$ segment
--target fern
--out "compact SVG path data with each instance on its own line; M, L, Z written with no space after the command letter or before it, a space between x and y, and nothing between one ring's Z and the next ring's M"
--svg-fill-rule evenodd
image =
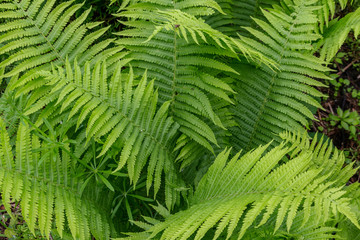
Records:
M233 116L230 110L231 104L221 99L217 99L213 96L210 100L215 112L217 113L225 128L226 129L219 127L208 121L207 122L213 131L216 137L219 146L213 145L215 155L184 134L178 138L176 146L174 150L179 150L176 160L177 162L181 163L180 170L184 179L189 184L193 184L196 186L201 178L206 172L215 159L216 155L223 151L227 146L231 146L231 133L228 129L237 126Z
M336 4L340 5L341 9L344 9L349 1L347 0L316 0L316 5L320 6L318 11L317 9L317 13L320 25L319 26L321 32L323 32L325 27L327 27L329 23L329 19L331 19L334 17L336 9Z
M260 8L266 8L271 6L271 4L279 3L279 1L269 0L250 0L252 1L244 0L217 0L217 2L221 7L226 14L222 14L218 12L207 17L207 23L216 29L230 36L236 36L239 34L245 36L249 36L248 32L243 27L254 27L255 23L252 18L262 16Z
M81 184L81 180L77 179L71 167L73 161L68 153L69 146L66 144L56 149L49 150L46 143L40 140L38 136L30 133L30 128L25 124L21 122L17 134L15 161L14 159L5 124L0 117L0 179L3 202L7 211L11 214L10 205L10 200L21 201L22 214L33 234L36 224L44 236L49 236L52 226L52 222L56 223L57 230L61 237L65 227L66 222L72 234L75 239L85 239L90 238L90 232L99 239L109 239L110 234L110 230L107 218L89 199L82 199L79 193L79 188Z
M354 12L350 13L343 18L338 21L334 19L331 27L325 29L324 34L324 38L320 40L318 44L322 46L320 51L321 57L325 59L326 61L330 61L336 54L344 42L349 33L353 30L355 38L359 37L360 31L360 9L358 9Z
M64 66L67 55L72 62L76 57L79 64L83 65L86 61L90 60L94 63L104 58L112 56L116 59L116 54L120 48L108 48L115 39L107 39L103 41L96 42L109 28L101 28L93 32L89 33L89 29L93 29L100 25L102 22L86 23L85 22L90 12L90 9L82 13L80 17L71 22L71 18L82 6L82 4L76 4L72 1L68 1L55 6L56 0L45 1L43 0L20 1L0 0L0 19L5 19L8 21L0 22L0 55L10 53L9 57L0 63L0 68L5 68L10 69L2 77L10 77L19 74L24 74L13 87L23 86L27 83L28 92L42 85L42 80L37 78L39 70L51 70L51 63L60 66Z
M212 56L221 55L234 58L239 51L256 59L262 56L250 48L244 48L240 41L231 38L213 29L196 16L203 15L207 12L212 13L214 8L219 10L218 5L213 1L183 1L170 3L165 1L145 1L145 3L134 3L117 16L131 19L123 23L131 28L118 33L118 35L124 37L117 41L118 45L125 46L130 52L126 57L132 59L132 63L135 68L135 73L140 73L147 69L149 76L156 78L155 85L159 87L159 96L161 101L171 101L170 112L174 119L180 126L180 131L206 148L213 152L212 144L217 144L215 136L208 124L202 119L208 119L217 126L224 127L209 101L209 94L230 102L229 96L233 91L230 86L220 79L208 73L212 70L217 70L229 72L235 72L232 68L217 60Z
M147 184L148 192L154 181L154 195L156 195L160 187L162 172L165 171L166 195L166 203L169 208L175 204L179 193L175 186L182 187L182 182L178 179L174 163L173 154L169 150L174 143L177 134L178 126L168 114L169 102L165 102L156 112L158 93L153 89L154 81L147 83L147 73L144 74L137 87L133 91L134 79L132 67L129 74L121 73L122 64L119 62L109 84L107 82L107 68L105 62L96 64L91 73L89 61L85 64L84 73L82 73L80 67L76 62L73 68L67 61L65 73L62 67L43 74L49 85L53 86L49 96L40 99L24 113L28 115L48 104L46 108L50 107L52 114L67 112L67 119L77 118L76 128L86 123L86 137L89 141L92 137L103 144L102 149L98 156L103 156L117 141L122 149L117 168L113 171L118 171L126 165L130 179L135 185L149 158Z
M237 103L233 110L239 127L233 129L235 145L238 149L250 150L252 148L269 141L282 131L298 129L307 124L308 119L314 119L313 115L308 106L322 107L313 97L319 97L323 95L311 86L325 86L312 78L327 78L323 73L329 70L325 67L320 59L311 54L311 43L321 37L314 32L317 19L313 12L314 8L305 1L299 1L295 7L295 11L290 15L278 10L262 11L267 21L255 19L256 24L262 29L246 28L257 40L245 37L241 37L245 44L257 49L278 64L278 69L272 70L262 64L258 66L254 64L239 64L233 67L242 75L233 77L237 80L235 91L237 91Z
M89 22L92 14L87 4L73 1L39 0L0 0L0 92L0 120L0 193L7 212L11 215L10 202L20 202L23 217L33 234L39 233L49 239L113 239L127 235L124 239L324 239L357 238L359 234L359 184L349 184L349 180L356 171L351 164L346 164L344 155L322 138L309 139L304 128L313 117L312 109L321 107L316 99L324 95L314 88L323 86L321 82L331 72L326 66L351 30L358 36L358 10L338 20L332 20L338 2L342 9L348 4L346 0L252 0L248 1L222 0L128 0L97 3L94 9L105 9L119 18L119 32L111 37L107 27L101 28L102 22ZM157 200L158 204L151 209L149 202ZM299 134L289 133L298 128ZM321 56L313 55L316 50Z
M360 228L356 215L351 210L349 199L343 196L346 192L345 185L347 181L355 172L351 165L343 169L344 155L321 140L317 142L315 137L312 143L305 137L301 138L295 135L285 135L286 141L264 154L269 145L261 146L239 158L240 153L229 160L230 150L226 150L219 154L213 165L201 180L187 210L181 211L173 215L165 214L165 221L157 223L147 229L147 239L151 239L161 233L160 239L188 239L192 236L196 239L202 239L206 235L208 239L217 239L223 231L227 228L226 240L235 235L237 239L242 239L246 233L273 221L272 233L276 233L279 229L291 233L294 227L295 232L301 228L304 234L312 234L305 230L304 226L311 226L323 233L323 237L329 237L334 228L326 228L326 224L331 221L334 214L341 214L345 216L356 226ZM212 236L205 234L215 226L217 227ZM279 164L288 155L292 156L283 164ZM135 234L133 239L138 239Z
M19 111L22 112L26 105L27 98L24 96L17 98L14 97L15 93L10 91L7 91L1 96L0 101L0 114L4 122L5 122L10 136L15 136L20 118L21 118ZM14 138L12 138L12 143L14 142Z
M324 224L324 226L319 227L317 217L314 212L315 212L315 208L312 208L311 211L312 212L306 225L303 227L302 220L304 215L304 211L299 211L295 218L290 233L285 228L281 228L276 232L273 231L275 224L275 219L274 217L265 225L260 226L262 227L249 229L244 235L243 239L288 239L315 239L319 240L330 239L340 239L339 233L340 231L338 228L334 227L332 223ZM350 225L354 225L351 222ZM236 240L236 237L232 238Z
M353 200L350 202L352 203L351 207L353 212L356 214L358 219L360 219L360 188L359 183L354 183L349 186L347 190L347 195L345 196ZM339 219L343 220L339 222L340 228L343 230L338 235L344 239L356 239L360 238L360 229L356 228L353 224L352 225L348 219L343 219L342 215Z

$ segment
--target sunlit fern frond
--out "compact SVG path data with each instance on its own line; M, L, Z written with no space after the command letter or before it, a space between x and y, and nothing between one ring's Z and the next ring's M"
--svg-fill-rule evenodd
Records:
M344 239L360 239L360 229L356 228L348 219L344 219L344 217L343 216L339 216L338 220L342 220L344 221L340 221L339 226L342 230L338 235ZM360 219L360 183L357 182L352 184L346 189L347 193L346 197L352 199L351 204L352 211L356 214L358 219Z
M145 14L155 10L163 10L178 9L186 13L190 14L194 16L205 16L213 14L216 11L223 12L221 8L215 0L202 0L198 1L188 0L164 1L160 0L124 0L120 7L119 11L126 9L139 9L145 13ZM139 15L135 18L143 16Z
M350 0L313 0L313 3L315 3L315 6L318 6L317 14L319 22L319 27L321 32L323 32L324 28L328 27L330 21L334 16L336 12L337 5L340 5L340 9L344 9ZM287 0L290 1L292 0Z
M221 122L209 100L211 94L212 95L230 102L229 94L233 93L232 89L222 80L213 76L210 71L214 69L226 72L236 72L231 68L216 58L222 56L235 59L237 52L256 58L261 58L260 54L251 48L244 48L240 41L229 37L213 29L200 18L194 16L198 14L189 15L198 8L206 9L210 3L214 5L215 1L202 1L194 3L189 1L176 1L172 2L154 0L133 4L120 13L118 17L125 17L130 20L123 23L131 27L118 33L122 38L116 42L127 49L129 53L125 58L131 58L135 73L140 73L147 69L148 75L155 78L155 85L159 87L159 95L160 101L171 101L170 112L174 119L180 126L180 131L206 148L213 152L211 144L218 144L211 128L201 119L206 118L218 126L223 127Z
M271 69L262 64L252 63L237 64L233 66L241 75L235 76L236 104L232 109L235 115L235 119L239 126L233 129L233 146L238 150L243 149L247 151L261 144L268 142L274 138L281 132L288 130L296 130L306 125L309 119L315 118L308 106L321 107L320 103L315 99L324 95L313 87L316 86L324 86L321 82L314 79L327 79L325 72L329 71L321 60L312 54L312 42L321 37L315 32L317 21L313 6L306 1L299 1L295 7L296 11L289 15L281 10L262 11L267 21L254 19L259 28L245 28L252 34L254 39L242 37L244 43L256 48L263 54L277 63L277 69Z
M273 225L271 230L273 234L283 235L284 232L294 236L303 234L323 239L330 236L336 229L330 225L336 216L343 215L352 222L356 227L360 228L356 214L351 209L350 199L346 197L346 183L356 171L351 165L343 168L345 156L326 142L316 139L311 141L304 136L288 134L286 140L266 153L265 153L270 144L256 148L239 158L240 153L229 160L230 149L220 153L212 166L201 180L192 198L188 209L171 215L165 213L165 221L156 223L151 226L147 225L148 239L241 239L249 233L259 231L256 235L260 237L268 224ZM137 234L132 238L130 233L129 239L137 239ZM223 232L223 238L219 238Z
M73 161L68 153L70 147L66 144L59 143L63 147L49 150L36 134L32 134L28 125L20 122L17 134L16 147L13 149L9 142L9 138L4 121L0 117L0 186L2 197L2 201L7 211L11 214L10 201L20 201L22 215L27 223L29 228L34 235L35 233L35 226L39 228L43 236L48 238L54 221L57 230L61 235L68 226L74 239L90 239L91 234L98 239L109 239L110 235L110 229L107 217L101 210L100 206L95 206L91 199L84 199L79 192L81 181L72 170Z
M357 38L360 34L360 7L357 10L348 14L344 17L339 20L333 20L332 25L324 30L323 38L319 41L320 53L322 58L329 62L330 62L337 53L345 41L351 31L355 32L354 33L354 37Z
M169 208L174 205L180 192L175 188L183 186L177 175L173 155L170 149L175 144L179 126L167 115L170 102L166 102L157 110L158 94L154 89L154 81L148 82L146 71L135 89L132 67L127 74L121 72L122 64L118 64L116 69L112 75L108 77L106 63L97 62L92 72L88 61L85 65L84 73L76 62L73 67L67 62L65 71L61 68L55 69L51 72L43 72L44 77L52 88L52 92L34 103L25 114L31 114L46 105L45 111L50 107L52 116L61 113L66 113L69 120L77 119L76 128L82 126L86 128L86 140L94 139L103 145L99 157L105 155L115 142L120 149L117 171L126 166L131 181L136 184L144 167L147 166L147 191L153 185L155 196L160 188L163 174L165 174L166 203Z
M229 36L237 36L238 34L247 36L250 34L242 27L253 27L256 25L252 18L258 18L262 16L261 8L266 8L270 6L275 3L279 3L279 1L273 0L215 0L220 6L223 10L225 14L218 12L207 17L206 18L206 22L215 29L219 30Z
M175 28L180 30L175 32L181 37L185 39L188 44L189 38L199 45L200 38L205 44L209 41L213 42L222 49L228 49L235 53L239 52L246 56L254 57L262 57L258 52L254 51L250 48L244 47L242 43L238 39L230 37L214 29L203 20L195 17L192 15L177 9L174 10L158 11L153 15L157 15L157 19L161 19L160 23L156 26L154 33L146 41L150 41L152 37L163 30L169 31L173 31ZM214 69L223 70L227 69L220 69L213 67ZM213 52L209 52L209 54L216 54Z
M28 91L40 87L42 84L41 79L37 79L39 70L51 70L51 63L60 66L64 66L66 57L72 62L76 57L81 66L87 61L92 61L93 64L100 60L114 55L120 50L118 47L112 48L110 46L114 39L99 40L109 28L97 28L102 22L86 22L91 9L86 10L77 19L72 19L74 15L84 4L75 4L74 1L67 1L56 5L56 0L23 0L19 1L15 0L0 0L0 19L5 19L6 21L0 23L0 55L11 53L8 58L0 62L0 68L6 68L7 70L2 77L10 77L20 73L20 78L13 87L25 86Z
M315 212L315 208L310 209L311 214L305 226L302 224L304 215L304 211L300 210L295 217L291 229L291 231L287 231L285 221L281 226L278 231L274 232L274 228L276 223L276 216L271 217L268 223L257 228L252 228L248 230L245 234L242 239L247 240L268 240L291 239L309 239L320 240L337 239L341 239L340 234L344 228L338 228L334 226L335 224L331 222L332 221L323 224L319 223ZM236 233L232 239L237 239ZM222 235L226 238L226 233Z

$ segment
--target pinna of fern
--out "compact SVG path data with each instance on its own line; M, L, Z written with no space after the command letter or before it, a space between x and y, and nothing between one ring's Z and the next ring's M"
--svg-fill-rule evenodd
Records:
M317 5L318 7L317 14L319 22L319 26L320 32L323 32L325 28L329 26L329 20L333 18L336 12L336 8L339 4L341 9L344 9L348 3L349 2L353 3L353 0L349 1L350 0L335 0L337 1L331 0L314 0L316 6Z
M216 160L201 180L190 202L188 209L171 215L166 209L160 206L154 208L166 219L162 222L146 218L147 223L136 223L147 230L142 233L129 233L129 237L124 239L254 239L249 236L260 236L267 226L271 226L271 231L267 236L285 236L314 237L314 239L322 239L330 237L334 231L338 231L331 223L339 214L344 216L355 226L360 229L357 216L352 210L350 199L346 197L347 193L346 183L356 171L351 165L343 168L345 157L327 141L319 140L315 137L311 143L306 135L290 134L283 134L284 141L277 146L265 153L269 145L261 146L239 157L240 153L229 159L230 150L225 150L217 156ZM223 233L226 228L228 233Z
M223 13L222 9L219 5L216 0L211 0L203 1L205 0L197 1L188 0L172 1L150 0L124 0L121 5L119 11L126 9L142 9L143 13L145 13L141 15L148 15L149 18L149 11L176 9L178 9L186 13L190 14L194 16L207 16L213 14L216 10ZM139 14L138 17L142 17Z
M25 123L20 123L17 134L17 138L15 146L15 156L13 156L13 149L9 141L9 136L4 122L0 117L0 188L4 206L7 211L11 214L10 205L10 201L20 201L22 215L27 223L31 231L35 234L35 227L39 228L43 236L48 236L53 229L53 222L55 223L57 231L61 237L64 230L69 228L74 239L89 239L91 234L98 239L109 239L110 235L110 229L107 216L88 198L83 199L79 191L82 181L76 175L71 166L74 166L74 161L68 153L69 149L68 144L64 144L61 148L49 150L46 144L36 134L32 134L29 126Z

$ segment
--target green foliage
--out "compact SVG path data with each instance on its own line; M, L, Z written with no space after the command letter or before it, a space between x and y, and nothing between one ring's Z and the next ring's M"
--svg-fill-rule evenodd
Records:
M228 97L234 91L227 83L211 74L209 72L214 70L237 73L235 70L215 58L217 56L224 56L235 58L238 52L257 59L263 57L250 47L246 47L237 39L231 38L212 28L197 16L208 15L221 8L213 1L200 1L196 4L192 1L183 1L179 3L173 2L160 1L144 1L147 3L133 3L117 16L129 18L124 24L131 27L116 34L122 37L117 43L125 47L131 52L125 57L132 59L132 64L135 69L135 73L142 72L147 69L149 77L155 77L155 86L159 86L159 96L161 101L171 101L170 113L180 126L180 131L207 149L213 151L211 144L218 144L215 135L205 119L220 127L224 127L220 117L214 110L209 98L214 96L230 103L233 101Z
M357 183L351 185L348 190L347 193L346 197L348 197L352 199L352 203L351 208L352 206L352 211L358 214L358 220L359 218L360 201L360 197L359 184ZM340 223L343 230L338 235L344 239L356 239L360 237L360 230L355 228L354 229L354 225L350 224L348 220L347 220Z
M312 55L312 42L321 37L316 31L315 26L317 19L314 13L314 8L309 1L299 1L290 16L278 10L262 11L267 21L253 19L260 29L246 28L256 40L246 37L241 38L244 44L257 49L267 57L273 60L277 65L278 69L272 70L263 64L257 66L256 63L242 63L233 68L243 73L236 77L236 86L235 91L238 93L236 97L237 104L232 108L239 126L233 129L234 141L238 150L243 149L248 150L260 144L264 144L274 138L274 134L287 130L299 129L306 124L308 118L312 119L313 115L307 106L322 107L313 97L319 97L324 95L310 86L325 86L313 78L327 78L324 72L328 71L321 60Z
M345 166L345 157L327 141L308 138L304 127L313 117L312 109L321 108L318 99L323 96L316 88L325 86L321 80L331 80L328 62L340 47L351 30L358 36L358 9L338 20L332 20L337 7L342 10L348 3L344 0L281 0L244 1L226 0L158 0L88 1L0 0L0 192L5 209L12 222L24 219L23 237L28 233L48 239L272 239L324 239L357 237L359 233L359 184L347 184L356 170L351 163ZM353 133L359 120L355 113L344 112L331 117L333 122ZM20 203L21 217L13 216L12 202ZM12 223L6 233L16 230ZM348 56L338 55L337 62Z
M11 199L18 201L21 199L21 207L23 216L33 234L35 234L35 225L38 224L40 231L44 236L48 236L52 227L52 220L56 223L57 230L61 237L64 230L65 218L73 236L76 238L86 239L90 237L90 232L99 239L107 239L110 230L106 216L92 203L90 199L82 199L79 193L79 187L81 180L77 179L75 171L72 171L73 161L68 153L69 145L66 143L49 143L40 140L39 136L30 133L30 128L24 123L20 123L17 134L16 149L16 153L14 158L5 124L0 118L0 126L1 130L0 141L0 160L1 164L0 175L3 203L8 212L11 212L9 203ZM47 144L56 144L56 147L48 148Z
M256 26L256 25L252 18L255 17L262 17L261 8L265 8L269 7L273 4L279 3L279 1L273 0L217 0L218 5L219 4L226 15L219 12L211 15L206 19L208 24L214 28L231 36L237 36L237 34L248 36L248 32L243 27L252 27Z
M360 99L360 95L359 92L353 84L347 79L346 80L346 75L342 75L350 69L354 69L356 71L360 71L360 65L359 61L360 51L360 39L356 39L351 36L346 39L344 47L343 46L344 51L339 51L333 59L331 66L335 69L337 69L340 71L336 74L330 74L330 76L333 80L328 81L327 85L334 88L334 97L340 96L345 93L350 93L352 98L356 99Z
M154 181L154 195L156 195L160 187L162 172L165 172L167 198L166 201L169 208L175 204L178 193L174 186L182 187L182 183L177 177L174 165L173 154L169 150L174 144L174 139L177 133L178 126L168 114L169 102L165 102L157 111L158 94L153 88L154 82L147 83L147 73L145 72L142 79L138 83L137 87L133 90L134 78L131 66L130 73L125 75L121 71L122 63L118 63L109 83L107 85L107 70L106 63L98 62L91 73L89 62L85 63L83 75L80 67L75 59L74 70L68 61L65 72L63 68L55 69L51 72L43 72L43 77L47 80L47 84L53 86L50 94L40 99L23 114L28 115L46 106L44 111L54 116L54 112L61 113L66 112L66 119L77 119L76 128L82 125L87 125L85 130L87 141L93 138L102 144L102 148L97 157L104 156L117 140L120 154L117 167L113 171L118 171L126 165L131 182L136 184L144 167L149 158L147 185L148 192ZM41 125L43 119L39 118L37 125ZM49 114L41 117L49 118Z
M261 146L239 158L240 153L229 159L230 150L225 150L219 154L214 163L201 180L190 202L188 209L172 215L168 213L164 216L166 221L157 223L146 229L150 239L161 233L160 239L202 239L205 235L210 239L216 239L227 229L226 240L235 235L239 239L248 237L247 232L268 224L272 226L274 236L291 235L308 239L313 233L304 231L300 233L309 222L313 223L312 229L317 231L316 239L325 238L331 238L334 228L330 228L326 223L334 217L341 213L354 224L359 227L357 217L352 210L349 198L343 197L347 193L345 184L355 172L351 165L342 169L346 157L327 142L319 141L315 138L311 143L307 137L302 138L296 135L286 134L284 142L270 150L267 154L263 153L270 145ZM136 233L131 239L140 239ZM206 235L207 231L212 231L212 235ZM161 206L156 208L160 212L162 212ZM285 161L284 164L279 165L279 161Z
M331 127L338 127L339 129L343 129L350 132L350 139L353 139L357 140L358 125L360 124L360 118L359 114L355 111L345 110L344 112L341 108L337 108L337 115L330 114L328 119L330 122Z
M338 19L333 20L330 24L331 27L325 30L323 39L321 39L320 44L323 45L320 51L322 57L329 61L334 57L339 49L345 41L351 30L354 32L354 37L357 38L360 33L360 8L354 12L347 14L344 18Z
M89 23L85 23L87 17L90 12L90 8L74 21L70 21L72 15L81 8L82 4L75 4L71 1L62 3L57 6L55 4L56 0L46 1L45 4L43 0L29 1L14 1L2 0L0 5L1 19L6 19L7 21L0 24L0 31L1 35L0 44L2 45L0 49L0 54L5 54L10 53L10 56L0 64L0 68L11 67L11 70L6 72L2 77L10 77L20 73L26 72L19 81L23 84L37 77L37 72L41 69L50 69L50 62L60 66L65 64L66 55L72 62L77 56L80 64L91 59L95 62L105 55L113 55L117 50L107 51L103 51L114 39L109 39L93 45L94 41L106 32L107 28L102 28L90 33L88 31L95 28L100 24L99 22ZM32 83L29 90L40 86Z

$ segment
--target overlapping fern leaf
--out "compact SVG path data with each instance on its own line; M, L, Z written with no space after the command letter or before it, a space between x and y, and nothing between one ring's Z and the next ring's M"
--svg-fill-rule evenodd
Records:
M359 239L360 237L360 229L356 228L348 219L343 219L343 217L339 216L338 220L342 220L344 221L340 221L339 225L342 230L338 235L344 239ZM352 202L351 203L352 211L356 214L358 219L360 219L360 183L352 183L348 188L346 197L350 198Z
M16 133L21 116L20 111L21 113L25 109L28 96L22 96L18 98L15 97L15 91L10 91L8 87L5 92L0 96L0 115L5 123L7 127L7 130L10 136L16 136ZM12 144L14 141L14 137L12 137L11 142Z
M96 64L92 72L88 61L85 65L84 73L76 62L73 67L67 62L65 71L61 68L55 69L51 72L43 72L44 77L52 88L50 94L38 100L27 110L26 114L31 114L35 111L46 106L43 111L50 115L62 113L66 114L69 120L77 119L76 127L85 126L87 140L94 139L103 144L99 157L104 155L115 143L120 152L117 168L113 171L117 171L126 166L131 181L136 184L144 167L147 165L147 191L153 184L155 197L160 188L164 171L165 175L166 205L171 208L179 197L179 192L176 188L182 186L182 181L178 178L174 162L174 156L170 150L175 143L179 127L167 113L171 102L166 102L157 110L158 94L154 89L154 81L148 82L146 71L134 90L134 79L132 67L127 74L121 72L122 65L119 61L116 69L110 78L109 85L106 62ZM40 117L48 117L43 115Z
M251 48L245 48L239 40L233 39L212 28L201 19L197 17L213 13L214 9L221 10L215 1L170 1L150 0L132 4L117 16L126 17L130 21L122 22L130 28L118 33L122 38L116 42L127 49L129 53L125 58L131 58L135 73L140 73L147 69L148 75L155 78L155 85L159 87L159 97L161 101L171 101L170 113L180 126L180 131L212 152L212 144L218 144L212 130L203 118L210 119L216 126L224 127L208 99L210 94L231 103L229 96L233 91L227 83L209 73L214 69L227 72L236 72L231 68L215 58L218 56L223 56L235 58L237 52L257 58L261 58L259 54Z
M304 211L302 210L298 212L294 219L293 224L290 231L286 230L285 226L280 227L278 231L274 232L274 229L276 221L275 217L270 218L268 223L257 228L252 228L248 230L245 234L242 239L247 240L255 240L253 239L263 240L274 239L272 240L281 239L315 239L313 240L341 239L340 233L344 231L344 228L338 228L334 226L335 224L330 221L329 223L319 225L315 212L315 208L313 206L311 209L311 214L305 226L302 224L304 215ZM354 226L355 230L358 228L348 221L350 227ZM237 239L236 233L233 239Z
M192 198L188 209L172 215L159 206L155 208L165 217L165 221L149 224L142 224L148 231L131 236L127 239L153 239L230 239L254 239L264 233L262 227L272 226L269 236L279 234L283 236L288 235L316 236L321 239L331 236L332 231L338 231L329 224L339 214L344 216L352 222L356 227L360 228L356 214L352 211L350 199L346 197L346 183L356 171L351 165L343 168L345 156L327 142L315 138L311 143L307 137L294 134L285 134L283 142L265 154L268 144L251 151L239 158L240 153L229 160L230 150L224 150L217 158L206 174L201 180Z
M344 9L348 3L349 2L351 1L346 0L314 0L312 1L316 4L315 5L319 6L317 12L318 19L320 24L319 25L320 31L323 32L325 28L329 26L329 20L333 18L335 14L337 5L340 5L341 9ZM289 2L293 0L291 0L286 1Z
M221 120L225 128L225 129L220 127L205 119L204 121L210 126L214 133L219 146L212 144L214 151L215 155L207 150L202 146L184 134L177 140L177 144L174 150L179 150L176 161L181 162L181 168L182 174L186 175L185 179L192 181L194 178L196 183L199 179L199 175L204 174L203 170L206 170L214 160L217 154L218 154L226 147L231 145L231 133L228 129L236 126L236 123L233 119L232 113L229 109L232 104L227 102L223 100L212 97L210 101L215 111ZM203 171L198 171L200 167Z
M357 10L348 14L344 17L339 20L332 20L334 21L331 27L325 29L323 37L319 42L320 47L321 45L320 53L322 58L329 62L336 54L339 50L351 31L355 32L354 33L354 37L357 38L360 34L360 7Z
M251 27L255 26L254 22L251 18L260 17L262 14L260 9L263 8L269 7L273 4L278 3L281 1L271 0L215 0L223 10L225 14L218 12L211 15L206 18L206 22L214 28L224 33L229 36L237 36L238 34L248 36L248 32L242 27Z
M43 236L48 238L54 222L61 237L64 230L69 228L74 239L90 239L91 234L98 239L109 239L110 235L110 228L108 222L107 216L102 213L100 208L92 203L90 199L83 199L79 192L81 180L76 177L76 173L71 166L75 166L73 161L68 153L69 149L68 144L59 143L62 147L49 149L44 141L41 141L37 135L30 133L30 128L24 123L20 123L17 135L16 147L13 149L9 142L9 138L4 121L0 117L0 186L2 197L2 201L7 211L11 214L10 205L10 201L21 201L21 206L22 214L30 229L34 234L35 226L39 228ZM15 156L12 155L15 150Z
M74 1L68 1L57 5L55 0L46 1L42 0L0 0L0 19L5 19L6 21L0 23L0 55L11 53L8 57L0 63L0 69L5 68L8 70L0 77L9 77L19 74L24 74L13 87L26 85L29 91L42 85L41 79L37 78L39 70L51 70L51 63L59 66L63 66L67 55L72 62L76 57L80 65L90 60L94 63L103 58L112 56L118 52L120 48L108 48L115 39L107 39L102 41L98 41L109 28L100 28L89 33L89 29L94 29L102 23L100 22L85 23L91 9L84 11L79 17L74 20L71 19L76 12L81 8L83 4L75 4ZM36 81L30 81L36 79Z
M308 106L321 107L315 98L323 95L312 86L324 86L316 78L327 78L324 73L328 70L320 59L312 55L312 42L321 37L315 32L316 28L317 18L314 14L315 8L307 1L297 1L297 5L293 6L294 12L286 15L285 10L276 10L262 11L267 21L254 19L260 29L246 28L255 39L242 37L245 44L257 49L277 64L277 69L271 69L262 64L252 63L234 65L235 69L243 74L234 77L236 81L236 106L232 108L239 126L233 129L234 145L238 150L243 149L247 151L254 147L272 140L279 133L286 130L292 130L301 128L307 124L308 119L314 118Z

